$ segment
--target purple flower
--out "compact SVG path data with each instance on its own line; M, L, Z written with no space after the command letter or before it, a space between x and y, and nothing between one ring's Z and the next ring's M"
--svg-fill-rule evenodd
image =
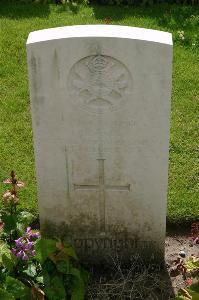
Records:
M30 234L32 231L31 227L27 227L26 232L26 234Z
M22 250L18 251L17 250L15 247L15 255L18 259L19 258L22 256Z
M36 254L35 250L32 250L31 253L32 256L35 256Z
M30 256L35 256L34 243L35 242L31 239L40 237L40 233L38 232L32 232L32 231L31 227L28 227L24 235L16 240L15 241L15 247L11 249L12 253L18 258L20 258L25 261L27 261L28 260Z
M11 251L15 256L17 252L17 249L16 248L12 248Z
M27 260L29 259L28 255L24 252L23 251L22 260L28 261Z
M21 247L22 245L23 239L25 238L21 237L19 239L15 240L16 245L17 247Z
M34 232L36 233L32 233L32 237L35 238L39 238L40 237L40 233L38 232Z
M31 227L27 227L26 231L26 235L30 238L39 238L40 236L40 235L39 231L36 232L32 231Z
M33 242L27 241L27 242L24 246L24 248L26 251L31 250L34 244Z

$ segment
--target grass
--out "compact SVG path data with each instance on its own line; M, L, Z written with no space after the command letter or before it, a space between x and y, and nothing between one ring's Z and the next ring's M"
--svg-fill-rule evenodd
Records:
M199 174L197 169L199 148L197 144L197 118L199 110L199 20L199 6L161 5L146 8L140 7L112 7L92 5L88 7L78 6L62 6L34 4L17 4L6 2L1 2L0 11L0 56L0 167L0 181L7 177L11 169L15 170L21 179L26 182L26 188L21 192L21 207L37 214L37 201L34 159L32 141L32 133L28 85L25 45L29 32L40 29L65 25L105 23L105 18L110 18L112 24L135 26L173 32L174 41L173 82L171 128L168 209L168 221L172 223L190 222L199 218L198 184ZM6 187L1 184L0 193L2 194ZM179 35L178 31L184 31L184 39Z

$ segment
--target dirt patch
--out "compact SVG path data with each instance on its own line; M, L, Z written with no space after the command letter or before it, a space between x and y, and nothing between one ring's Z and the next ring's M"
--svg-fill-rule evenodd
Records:
M135 257L135 259L129 267L122 267L119 260L113 260L113 269L107 269L103 265L99 271L99 268L91 268L92 279L89 285L87 299L90 300L124 300L128 299L151 300L168 300L173 298L180 288L185 288L187 285L187 280L188 276L183 276L182 272L176 272L172 271L176 268L175 260L180 260L184 262L191 256L198 257L199 253L199 244L193 244L188 237L188 231L187 234L183 232L183 234L179 235L172 234L167 236L165 242L165 267L151 264L147 266L143 264L140 257Z
M199 244L194 244L190 239L190 231L191 225L186 226L172 227L167 227L168 232L165 241L165 265L161 266L150 263L147 267L139 256L136 256L129 266L123 267L118 259L112 259L113 264L112 268L106 266L106 264L95 267L91 265L87 267L91 274L89 286L88 287L87 300L135 300L171 300L180 289L186 287L189 276L185 276L180 272L172 272L175 267L175 261L179 259L185 262L192 256L199 257ZM40 227L38 218L31 227L39 229ZM197 278L193 279L193 283L199 279L199 273Z
M172 285L173 288L175 293L181 288L183 288L187 285L184 279L182 274L172 276L172 270L171 270L174 265L174 261L179 257L183 259L185 261L191 257L191 256L198 257L199 257L199 244L193 244L188 237L188 235L176 235L172 236L167 236L165 242L165 260L167 268L169 272ZM185 255L185 257L184 258L179 255L179 253L181 253Z

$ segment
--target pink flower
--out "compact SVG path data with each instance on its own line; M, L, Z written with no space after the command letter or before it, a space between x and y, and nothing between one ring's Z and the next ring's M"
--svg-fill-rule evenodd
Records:
M187 278L185 282L187 286L188 286L192 285L193 281L192 278Z
M16 204L19 200L19 199L13 191L7 190L9 191L6 191L3 195L3 201L5 204L9 204L11 203Z
M15 180L17 179L13 180L9 178L7 179L6 179L2 182L5 184L14 184L18 187L21 188L25 186L25 183L21 181Z

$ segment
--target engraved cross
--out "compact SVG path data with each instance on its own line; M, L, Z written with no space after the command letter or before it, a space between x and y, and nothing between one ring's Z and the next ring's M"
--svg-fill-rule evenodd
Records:
M98 160L98 169L99 179L99 183L95 185L89 184L74 184L74 189L77 190L95 190L99 192L100 202L100 230L105 233L105 194L106 190L119 191L130 191L130 184L124 185L107 185L105 182L105 176L104 163L105 159L101 158L96 160Z

